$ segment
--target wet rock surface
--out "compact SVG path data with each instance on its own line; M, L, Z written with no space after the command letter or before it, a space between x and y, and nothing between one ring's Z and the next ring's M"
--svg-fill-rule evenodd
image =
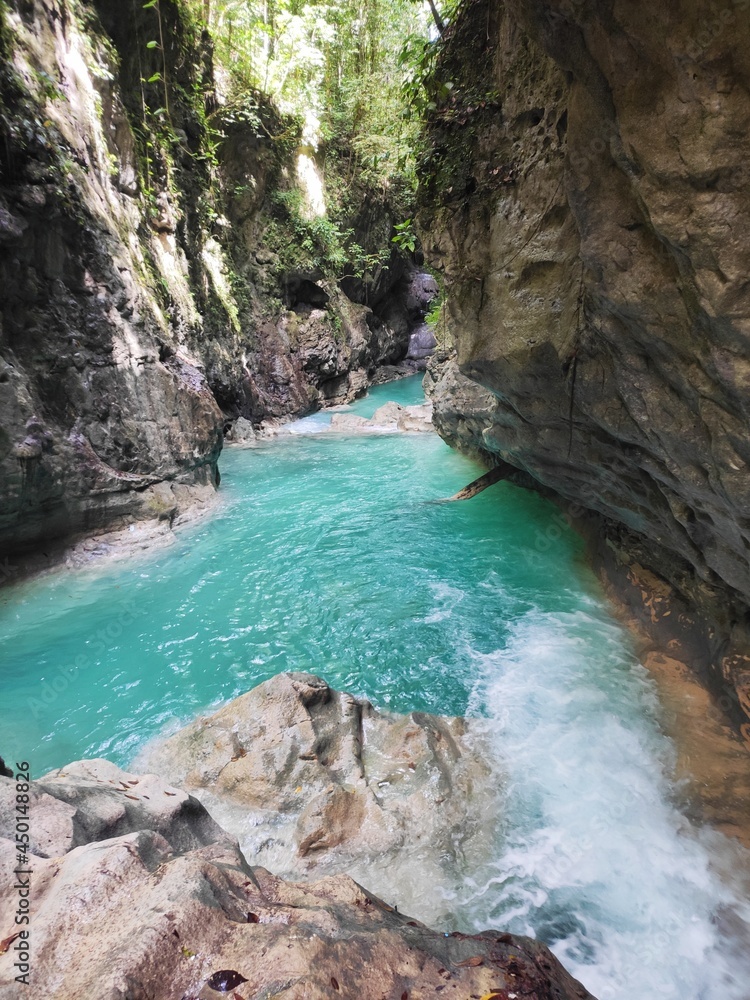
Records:
M441 71L456 86L430 123L431 148L424 162L422 223L430 259L444 271L459 370L443 376L442 400L434 398L436 428L457 445L506 461L569 504L598 513L612 528L601 528L622 553L641 543L651 568L669 580L688 606L706 618L705 644L713 643L711 684L738 690L748 665L747 606L750 596L750 484L747 447L750 298L747 292L748 224L746 123L750 122L749 20L738 9L728 8L722 27L709 31L710 4L689 0L650 11L635 5L514 0L499 7L482 1L466 4L450 32ZM458 372L487 390L474 396Z
M750 849L750 758L748 748L730 726L694 673L683 662L652 649L643 658L644 664L655 681L659 691L662 723L674 741L677 754L674 767L674 777L678 797L686 814L698 824L704 824L740 841Z
M52 1000L118 1000L156 996L161 1000L206 999L229 994L237 1000L277 996L310 1000L332 996L428 999L438 995L511 997L518 994L539 1000L584 1000L591 995L571 978L543 944L491 930L478 936L439 933L397 911L343 874L304 884L284 881L258 865L211 818L198 801L153 775L132 775L103 760L75 762L31 784L34 835L29 866L32 870L33 991ZM15 782L0 776L0 998L15 1000L26 987L15 981L19 929L11 920L16 907Z
M4 237L0 254L0 277L4 290L0 321L0 546L7 552L33 549L39 542L126 524L135 518L172 521L179 506L190 505L190 491L215 487L222 439L222 415L187 332L198 323L183 270L184 254L171 233L143 230L140 243L136 235L144 219L129 182L134 156L133 138L115 83L118 68L100 36L88 35L54 3L11 7L3 14L15 43L2 82L4 104L11 118L4 119L3 181L0 190ZM175 267L173 330L150 276L158 253L168 254ZM52 99L38 83L44 79L59 81L67 100ZM27 142L22 138L33 128L49 129L50 142Z
M397 912L343 875L306 885L284 882L259 867L250 867L235 845L219 844L175 854L162 836L150 829L75 848L60 858L35 860L34 988L53 1000L115 1000L122 997L197 998L201 1000L230 993L237 1000L284 995L291 1000L345 996L427 999L437 990L458 996L519 993L540 1000L581 1000L590 996L543 946L531 940L489 932L480 936L443 936ZM16 1000L12 944L0 958L0 997ZM12 855L1 841L2 896L10 895Z
M137 766L152 770L197 795L227 829L237 836L247 856L287 877L345 871L384 894L388 893L403 908L417 905L436 922L444 919L446 904L441 889L488 859L493 848L501 810L497 773L490 765L491 749L481 722L414 713L404 716L375 710L369 703L331 689L320 677L304 674L281 674L147 750Z

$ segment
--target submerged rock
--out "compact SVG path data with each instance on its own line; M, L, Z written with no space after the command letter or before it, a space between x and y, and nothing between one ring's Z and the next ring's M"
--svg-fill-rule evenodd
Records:
M566 1000L590 996L539 942L490 932L477 936L440 934L400 914L343 875L307 885L291 884L248 864L237 846L220 833L215 844L200 843L211 820L197 803L192 815L186 819L193 838L180 846L150 825L149 806L132 815L132 831L109 838L103 829L56 857L33 857L33 947L30 982L34 995L53 1000L119 1000L152 997L161 1000L205 999L230 992L235 1000L281 996L288 1000L346 997L428 998L445 989L447 995L479 997L489 993ZM0 928L0 999L16 1000L24 988L16 980L21 939L10 915L16 910L14 826L5 815L0 821L0 911L5 918ZM92 788L98 782L107 797L111 780L137 781L137 798L158 790L152 775L134 779L105 762L80 762L57 774L31 786L37 800L44 794L64 807L68 799L90 802L100 797Z
M399 715L378 711L366 701L333 690L319 677L300 673L279 675L229 703L209 718L200 719L148 751L140 763L195 793L227 829L239 837L245 854L281 874L295 876L346 871L418 915L429 914L432 921L444 921L447 907L443 890L459 883L467 870L476 870L491 857L500 810L498 769L490 766L491 752L480 722L421 714Z

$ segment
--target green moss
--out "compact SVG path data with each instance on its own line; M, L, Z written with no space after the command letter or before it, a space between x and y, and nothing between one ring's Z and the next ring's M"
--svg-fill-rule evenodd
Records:
M334 338L338 343L345 343L346 339L342 318L339 312L329 302L328 311L330 324L333 332Z
M14 46L14 40L12 31L8 22L9 7L5 0L0 0L0 57L3 63L3 68L5 68L12 57Z
M9 118L24 95L24 87L12 63L15 44L15 38L8 19L9 8L5 0L0 0L0 125L6 133L9 127Z
M502 120L502 107L494 79L495 39L497 35L492 26L495 19L502 15L501 9L490 0L465 0L434 64L433 72L436 78L451 81L450 89L433 102L426 115L417 169L420 185L419 206L454 205L480 190L486 192L515 182L514 164L490 164L485 151L493 132Z

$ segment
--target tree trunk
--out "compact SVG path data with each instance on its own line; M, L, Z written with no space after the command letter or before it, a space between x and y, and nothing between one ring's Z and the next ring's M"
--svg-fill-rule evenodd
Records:
M445 28L445 24L435 4L434 0L428 0L433 19L440 35L444 34Z

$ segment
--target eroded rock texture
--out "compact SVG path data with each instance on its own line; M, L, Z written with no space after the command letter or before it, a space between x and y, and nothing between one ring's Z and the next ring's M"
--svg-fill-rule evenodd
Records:
M54 2L25 4L3 10L2 133L0 208L0 547L7 553L32 547L38 542L140 517L174 517L178 497L153 493L156 484L213 489L222 438L222 416L187 333L200 322L189 284L185 247L175 239L176 218L167 201L157 206L149 223L134 136L118 85L119 56L96 21L95 11ZM195 119L176 104L175 124L185 138L181 156L188 161L201 148ZM174 47L186 43L181 24L174 22ZM159 296L157 274L163 283L170 274L170 296Z
M432 116L429 152L424 163L422 223L432 260L445 271L460 373L448 373L435 409L435 424L448 440L506 461L572 503L605 516L604 528L624 562L640 546L637 559L669 579L691 608L703 608L714 623L708 634L717 685L747 670L745 620L750 591L750 502L748 410L750 399L750 213L747 134L750 127L750 23L745 0L718 7L696 0L650 6L617 0L510 0L502 5L473 0L452 27L439 76L454 83L453 96ZM472 402L463 375L490 391Z
M323 679L305 673L280 674L230 702L210 717L197 720L146 753L138 766L154 771L199 797L227 829L237 836L246 855L286 878L346 872L409 912L445 926L450 910L448 890L459 887L467 870L475 872L491 859L502 812L499 771L491 767L492 750L481 722L416 713L401 715L379 711L367 702L331 689Z
M282 996L287 1000L322 1000L331 996L423 1000L437 996L523 996L533 1000L586 1000L591 995L565 972L546 947L532 940L491 931L477 936L438 933L399 913L343 874L303 885L287 882L248 862L236 844L218 828L198 802L152 776L133 776L104 761L83 761L31 784L43 843L34 842L30 859L32 874L33 967L29 987L16 982L19 940L13 918L17 902L15 828L11 817L0 811L0 998L14 1000L26 989L54 1000L120 1000L153 997L162 1000L202 1000L229 995L238 1000ZM15 783L0 776L0 803L15 797Z

